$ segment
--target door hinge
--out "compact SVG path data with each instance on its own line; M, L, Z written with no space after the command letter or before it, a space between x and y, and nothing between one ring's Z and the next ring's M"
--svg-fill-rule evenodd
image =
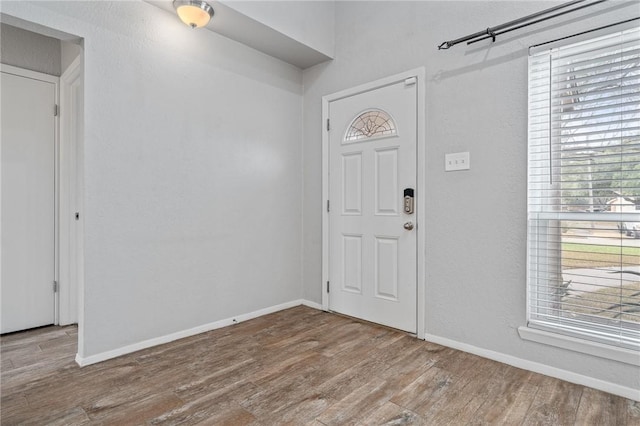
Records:
M404 82L405 86L409 86L413 85L417 83L417 78L415 77L406 78Z
M330 129L330 119L327 119L326 124L326 130L329 131Z
M54 104L54 116L58 116L59 112L59 106L56 104Z
M331 201L327 200L326 208L327 212L330 212L330 202Z
M54 280L53 283L53 292L56 293L58 292L58 282Z
M330 291L330 281L327 281L327 293L331 292Z

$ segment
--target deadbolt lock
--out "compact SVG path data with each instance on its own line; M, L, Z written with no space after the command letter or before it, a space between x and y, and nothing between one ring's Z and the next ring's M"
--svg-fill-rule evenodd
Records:
M414 190L411 188L408 188L404 189L403 209L406 214L413 214L414 212Z

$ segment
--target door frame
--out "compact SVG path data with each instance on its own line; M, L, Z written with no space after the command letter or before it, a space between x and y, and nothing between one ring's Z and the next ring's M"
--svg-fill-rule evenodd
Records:
M81 166L82 162L83 132L82 123L83 101L83 56L81 52L60 76L60 149L59 198L60 232L59 247L60 253L59 276L59 325L66 325L80 322L81 301L80 293L83 283L83 261L82 192L83 170ZM74 216L79 213L78 219Z
M417 338L424 339L425 333L425 293L426 289L425 252L426 239L425 232L426 203L425 178L426 157L425 144L425 96L426 72L424 67L418 68L350 88L331 94L322 97L322 228L322 279L320 284L322 299L322 310L329 311L329 297L327 284L329 280L329 243L330 239L328 203L329 199L329 131L326 124L329 117L329 107L331 102L401 82L409 78L416 77L417 103L416 107L417 117L417 186L416 190L417 269L417 292L416 296L417 310Z
M60 110L60 78L55 76L14 66L0 63L0 72L14 75L25 78L37 80L54 84L54 99L55 105L52 105L52 115L55 110L54 123L54 209L53 213L54 227L54 263L53 280L58 284L56 290L53 295L54 309L54 313L53 324L58 326L60 314L60 288L59 284L60 264L60 217L59 213L60 207ZM52 283L52 292L53 290L53 281Z

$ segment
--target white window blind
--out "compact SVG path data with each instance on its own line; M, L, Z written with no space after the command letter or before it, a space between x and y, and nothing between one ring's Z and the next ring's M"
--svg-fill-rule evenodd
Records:
M640 90L640 27L531 55L529 61L529 152L528 177L528 326L621 347L640 350L640 209Z

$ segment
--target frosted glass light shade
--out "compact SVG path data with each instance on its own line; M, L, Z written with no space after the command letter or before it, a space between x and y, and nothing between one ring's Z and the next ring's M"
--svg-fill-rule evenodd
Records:
M203 1L195 0L175 0L173 3L178 15L183 22L192 28L198 28L206 25L214 14L214 10L210 5Z

